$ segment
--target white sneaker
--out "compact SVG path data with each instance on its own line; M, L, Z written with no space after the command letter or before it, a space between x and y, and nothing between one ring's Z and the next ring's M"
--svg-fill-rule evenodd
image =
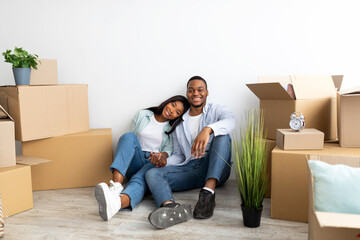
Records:
M111 191L106 183L99 183L95 188L95 189L94 193L99 206L99 215L106 221L110 220L120 209L121 207L121 203L119 195Z
M110 180L110 185L109 187L110 191L114 192L114 194L119 195L120 195L120 194L123 190L124 188L122 184L118 182L114 182L113 180Z

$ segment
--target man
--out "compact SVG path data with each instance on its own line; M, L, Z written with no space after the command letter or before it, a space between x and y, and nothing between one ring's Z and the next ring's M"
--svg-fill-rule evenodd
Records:
M173 134L173 155L167 158L158 159L167 165L161 168L154 168L148 171L146 175L146 181L157 205L159 208L149 215L149 220L151 224L158 228L166 228L191 219L191 208L190 204L180 204L175 202L171 191L181 191L198 188L202 188L199 194L199 199L196 205L193 213L193 217L199 219L206 219L212 217L215 206L215 187L223 184L229 178L231 167L231 140L229 134L235 127L235 121L231 112L225 107L205 102L208 95L207 85L206 81L200 76L195 76L190 78L187 84L187 97L192 107L183 115L183 122L178 126Z

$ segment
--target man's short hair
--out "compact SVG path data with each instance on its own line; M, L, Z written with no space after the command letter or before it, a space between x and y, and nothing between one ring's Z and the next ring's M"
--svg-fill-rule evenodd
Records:
M203 78L200 76L194 76L190 78L187 83L187 89L188 87L188 86L190 82L190 81L195 80L202 80L205 84L207 90L207 83L204 78Z

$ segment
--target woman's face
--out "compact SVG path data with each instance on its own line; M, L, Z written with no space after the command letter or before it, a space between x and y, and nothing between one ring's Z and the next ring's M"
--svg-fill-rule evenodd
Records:
M169 120L173 120L177 118L183 114L184 110L184 106L182 102L180 101L173 101L175 102L171 102L166 105L165 106L162 112L162 116L165 118Z

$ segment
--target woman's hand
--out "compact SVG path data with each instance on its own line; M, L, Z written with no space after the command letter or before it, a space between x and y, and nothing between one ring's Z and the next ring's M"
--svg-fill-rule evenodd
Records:
M151 156L149 158L151 163L155 165L155 167L164 167L166 165L167 161L168 154L165 152L156 153L150 152Z

